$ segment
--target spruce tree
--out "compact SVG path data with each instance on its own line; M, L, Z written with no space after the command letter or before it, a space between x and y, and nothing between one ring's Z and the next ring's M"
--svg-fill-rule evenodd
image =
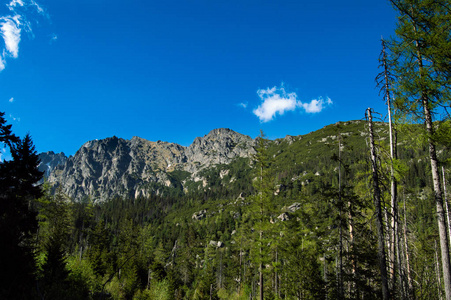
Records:
M14 143L18 142L18 137L13 134L11 129L12 125L11 124L7 125L6 123L6 119L4 117L5 113L4 112L0 112L0 142L6 144L7 146L11 146Z
M271 179L270 166L271 161L267 149L267 142L262 131L261 133L256 150L256 154L254 158L254 167L256 178L254 182L254 187L256 192L252 199L251 213L255 221L254 226L255 232L257 236L254 239L255 246L251 250L251 254L258 268L259 276L259 298L262 300L264 297L264 280L265 266L270 263L269 256L270 245L274 242L271 236L274 209L272 199L274 195L274 183Z
M35 293L35 278L36 270L34 258L34 238L38 227L36 213L33 209L34 200L41 196L41 189L38 184L44 174L37 169L39 160L30 136L28 135L23 139L18 138L11 132L11 125L7 125L3 117L4 113L0 113L0 141L9 147L12 160L0 162L0 257L3 257L0 261L0 299L31 299Z

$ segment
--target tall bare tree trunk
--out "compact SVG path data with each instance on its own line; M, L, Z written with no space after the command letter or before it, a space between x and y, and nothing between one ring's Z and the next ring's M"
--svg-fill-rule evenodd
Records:
M429 152L432 175L437 217L439 232L441 253L442 261L443 277L445 289L446 299L451 300L451 273L449 251L449 244L445 219L445 214L443 206L442 190L440 183L440 177L438 167L438 161L436 151L435 143L429 138ZM426 122L426 127L428 135L430 137L433 136L434 131L432 118L427 97L424 94L422 101Z
M394 173L394 161L396 158L396 142L395 142L392 118L391 103L390 82L385 43L383 39L381 40L382 46L382 58L381 56L383 71L383 80L386 102L388 110L389 126L390 152L390 190L391 200L390 204L391 208L390 229L391 229L388 233L389 237L388 248L389 260L390 278L393 286L395 286L395 281L396 267L395 260L397 256L396 249L397 251L396 245L400 242L396 240L398 227L397 197L397 182Z
M442 300L441 284L440 269L439 261L438 256L437 246L437 242L435 240L435 252L436 268L437 284L437 288L438 296L439 300Z
M448 204L447 192L446 187L446 183L445 170L443 166L442 167L443 185L443 199L445 206L446 217L448 226L448 234L449 240L447 241L451 241L451 231L450 214Z
M379 179L378 172L377 157L375 148L374 139L371 108L367 108L367 113L369 126L370 146L372 167L374 196L374 202L376 214L376 222L378 241L378 253L379 267L381 274L382 291L382 295L384 300L388 300L390 298L390 294L388 286L388 280L386 262L386 257L384 243L384 235L383 220L381 202L381 192L379 186Z
M277 267L275 270L275 295L279 296L280 297L278 274ZM278 263L278 247L276 247L276 266Z
M263 265L264 264L260 263L260 268L259 279L259 283L260 287L259 285L260 296L260 300L263 300L264 298L264 296L263 291L264 293L263 284Z
M428 137L428 145L433 184L434 193L436 205L436 209L439 233L442 263L443 277L445 290L446 300L451 300L451 270L449 252L449 243L447 233L443 203L442 191L440 182L440 178L438 166L438 162L435 143L432 139L434 133L434 129L432 115L429 105L431 105L426 91L422 91L420 100L422 105L426 130ZM421 81L423 81L425 71L423 63L423 59L420 47L419 42L415 40L415 46L417 50L418 70Z
M407 277L409 292L409 298L412 299L416 299L414 286L413 285L413 281L411 276L410 263L410 255L408 243L407 228L407 216L406 203L406 199L404 195L404 220L403 229L404 241L405 257L406 269Z
M338 177L339 185L339 211L340 209L339 216L339 256L338 261L339 265L338 274L338 286L339 298L344 299L343 275L343 248L342 217L342 199L341 176L341 133L339 136L339 144L338 142L339 150L339 179Z
M327 268L327 263L325 254L323 254L324 268L323 273L324 271L324 276L325 290L326 300L328 300L328 285Z

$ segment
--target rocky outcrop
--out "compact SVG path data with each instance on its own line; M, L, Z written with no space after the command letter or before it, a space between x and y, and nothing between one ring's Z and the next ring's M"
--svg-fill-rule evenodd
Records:
M130 145L126 140L113 137L98 141L91 141L84 144L73 157L69 158L66 163L55 168L48 178L49 183L55 186L61 186L64 193L77 200L81 200L85 197L90 197L101 200L114 195L130 195L129 191L138 183L139 179L132 176L124 176L130 167L132 159L130 152Z
M205 136L196 138L188 148L177 144L159 141L153 142L137 137L127 140L115 137L90 141L84 144L75 155L49 168L48 180L53 187L61 186L64 193L78 201L86 197L90 198L95 201L102 201L116 196L136 198L142 196L146 197L153 193L158 193L160 188L173 186L174 178L169 174L176 170L189 172L191 181L199 180L198 172L213 165L230 163L236 157L248 157L254 153L254 140L248 136L237 133L229 129L215 129Z
M186 150L186 154L188 161L184 169L190 172L196 172L206 167L217 164L226 164L230 163L232 159L239 157L248 157L256 152L255 151L252 146L255 142L248 136L237 133L229 129L215 129L205 136L196 138L190 146Z
M205 210L206 209L202 210L198 212L193 213L192 218L194 220L200 220L205 218L206 216L207 211Z
M52 151L47 151L49 152L44 152L39 154L40 164L38 165L38 169L42 172L44 172L44 177L49 177L50 173L59 165L63 165L66 161L67 159L66 155L62 152L57 154Z
M224 246L222 245L224 245L222 241L218 241L210 240L209 245L213 247L220 248Z
M301 208L301 204L297 202L296 202L291 205L287 207L287 211L290 212L294 213L296 211Z
M279 219L281 221L286 221L290 220L290 218L288 214L287 213L283 213L281 214L276 218Z

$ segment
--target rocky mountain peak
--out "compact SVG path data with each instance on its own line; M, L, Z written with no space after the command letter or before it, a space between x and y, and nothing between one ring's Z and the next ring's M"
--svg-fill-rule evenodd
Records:
M215 129L203 137L196 138L190 146L186 149L186 153L188 160L191 164L185 170L192 172L214 164L228 164L233 159L237 157L249 157L250 154L254 153L252 146L254 142L252 138L229 129L222 128L218 129Z
M40 163L38 167L39 170L43 172L45 177L49 177L50 174L53 169L59 165L61 165L65 163L67 159L66 155L62 152L56 154L52 151L47 151L49 152L44 152L39 154Z
M178 170L190 172L192 178L196 178L198 172L213 165L230 163L235 157L247 157L255 152L253 148L254 142L249 136L240 134L230 129L221 128L213 130L203 137L197 137L189 147L184 147L178 144L160 141L154 142L138 137L133 137L130 141L115 136L99 140L87 141L73 156L51 168L47 174L49 182L55 186L61 185L64 192L74 199L78 200L88 196L100 201L116 196L133 197L146 196L153 192L151 186L163 186L170 187L172 183L169 173Z

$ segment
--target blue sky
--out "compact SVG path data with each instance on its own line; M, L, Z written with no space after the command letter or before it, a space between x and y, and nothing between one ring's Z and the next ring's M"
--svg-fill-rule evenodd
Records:
M332 123L363 118L366 107L372 107L385 115L384 104L375 87L381 36L388 37L394 34L396 16L387 0L268 1L240 0L221 1L211 0L124 1L112 0L0 0L0 111L4 111L15 133L22 136L28 132L32 135L38 151L61 151L72 156L87 140L107 138L114 135L127 139L137 136L153 141L162 140L189 146L196 136L203 136L213 129L224 127L255 137L263 130L270 139L293 135L305 134Z

